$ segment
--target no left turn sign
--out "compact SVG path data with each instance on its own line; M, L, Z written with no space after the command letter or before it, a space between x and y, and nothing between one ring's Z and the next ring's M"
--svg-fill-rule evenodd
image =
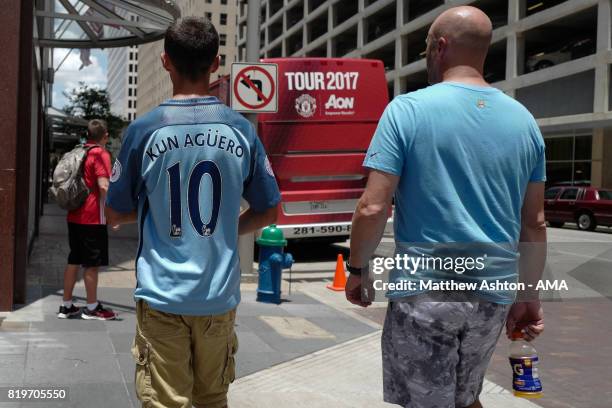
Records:
M262 63L233 63L231 69L231 108L239 112L276 112L278 108L278 95L277 80L278 68L276 64Z

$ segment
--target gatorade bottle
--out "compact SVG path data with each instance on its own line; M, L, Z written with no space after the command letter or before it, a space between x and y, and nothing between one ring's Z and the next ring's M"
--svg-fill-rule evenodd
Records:
M537 366L538 364L538 357L535 348L528 342L524 340L523 333L519 328L512 332L509 356L510 363L513 370L513 392L515 396L526 398L540 398L542 395L542 386L539 378Z

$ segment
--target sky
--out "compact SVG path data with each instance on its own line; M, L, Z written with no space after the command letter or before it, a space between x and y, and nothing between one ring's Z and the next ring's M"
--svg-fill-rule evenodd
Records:
M102 88L106 88L107 80L106 74L107 70L107 52L103 50L97 49L91 50L91 58L92 64L79 70L81 65L80 54L80 50L74 49L56 72L53 89L53 106L59 109L63 108L68 102L63 93L78 87L80 80L90 86L96 86ZM54 49L53 64L55 70L69 51L69 49L58 49Z

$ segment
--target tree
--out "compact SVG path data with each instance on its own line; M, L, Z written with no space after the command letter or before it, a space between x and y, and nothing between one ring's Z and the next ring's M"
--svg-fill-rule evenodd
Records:
M119 138L123 129L127 124L126 120L110 112L110 102L107 90L94 87L90 87L83 82L79 82L79 87L63 93L68 99L68 103L63 109L67 114L76 117L82 118L86 120L97 119L102 119L107 122L109 134L111 138Z

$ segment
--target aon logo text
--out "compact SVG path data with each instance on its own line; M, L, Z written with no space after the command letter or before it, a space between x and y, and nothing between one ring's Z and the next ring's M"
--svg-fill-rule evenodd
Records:
M338 97L332 93L329 98L325 105L325 109L353 109L354 105L354 97Z

